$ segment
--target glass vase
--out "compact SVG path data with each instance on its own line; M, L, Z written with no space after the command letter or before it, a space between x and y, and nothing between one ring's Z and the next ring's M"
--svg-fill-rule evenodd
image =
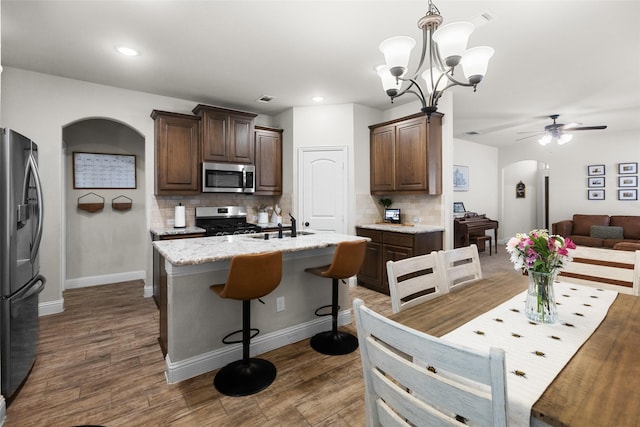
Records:
M529 285L527 295L525 312L528 319L538 323L555 323L558 319L558 317L553 284L556 276L556 272L547 273L543 272L528 271Z

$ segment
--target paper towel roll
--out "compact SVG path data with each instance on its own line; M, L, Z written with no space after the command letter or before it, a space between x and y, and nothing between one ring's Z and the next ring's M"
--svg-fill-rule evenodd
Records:
M174 228L185 228L186 226L185 207L180 204L179 205L175 207L174 222Z

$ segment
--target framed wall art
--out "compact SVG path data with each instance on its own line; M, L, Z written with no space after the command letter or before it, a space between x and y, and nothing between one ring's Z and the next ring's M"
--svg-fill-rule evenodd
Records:
M588 187L591 188L596 188L605 187L605 177L591 177L589 178L588 179Z
M588 200L604 200L605 198L605 190L603 189L595 189L593 190L588 190Z
M591 176L605 175L605 165L589 165L588 168L588 175Z
M637 200L637 189L619 189L618 192L618 200Z
M638 172L638 163L636 162L632 162L630 163L619 163L618 168L618 173L621 174L637 174Z
M636 176L619 176L618 179L618 187L637 187L638 185L638 177Z
M453 165L453 191L469 191L469 167L467 166Z

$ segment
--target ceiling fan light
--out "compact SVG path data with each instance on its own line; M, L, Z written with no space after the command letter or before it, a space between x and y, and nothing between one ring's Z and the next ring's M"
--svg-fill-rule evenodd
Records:
M441 91L445 90L448 83L448 78L444 74L444 72L434 67L426 70L421 75L424 80L425 80L428 93L433 93L432 74L433 72L433 82L436 86L437 91Z
M573 137L573 135L572 134L564 133L558 139L558 145L562 145L571 141Z
M461 64L465 77L473 84L477 84L486 74L490 58L494 55L494 49L487 46L477 46L479 47L474 47L467 50L462 57Z
M443 26L437 29L433 34L433 40L437 43L439 52L441 56L449 67L455 67L460 61L460 59L465 52L469 37L476 27L469 22L455 22Z
M390 73L388 65L380 65L376 67L376 71L381 80L384 91L390 96L395 96L398 92L402 83L395 77Z
M379 46L380 51L384 54L386 64L390 72L395 76L400 76L406 71L409 61L411 51L416 43L413 38L405 36L396 36L383 41Z
M547 134L547 135L542 136L538 141L542 146L544 146L548 144L552 141L552 136Z

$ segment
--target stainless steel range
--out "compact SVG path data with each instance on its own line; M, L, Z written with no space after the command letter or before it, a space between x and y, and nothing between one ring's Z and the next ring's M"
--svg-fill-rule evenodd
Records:
M222 207L195 207L195 225L206 230L206 236L219 236L237 234L245 234L261 232L262 228L258 225L247 222L247 211L246 207L236 206L226 206Z

